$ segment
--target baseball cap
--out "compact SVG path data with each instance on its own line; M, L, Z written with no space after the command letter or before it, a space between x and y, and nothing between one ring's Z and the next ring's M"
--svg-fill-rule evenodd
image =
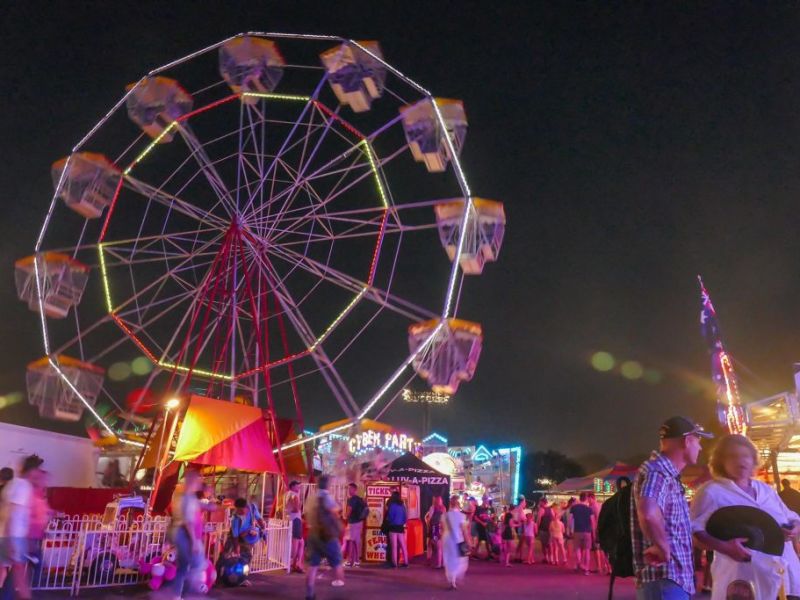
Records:
M662 439L668 439L681 438L690 435L696 435L703 438L714 438L713 434L707 431L700 425L685 417L679 416L675 416L666 420L659 429L659 437Z

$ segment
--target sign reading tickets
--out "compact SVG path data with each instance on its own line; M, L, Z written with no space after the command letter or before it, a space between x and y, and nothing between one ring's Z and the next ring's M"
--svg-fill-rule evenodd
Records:
M371 562L382 562L386 561L387 539L383 534L379 528L367 528L365 538L365 560Z
M414 438L405 434L401 434L390 432L379 432L372 430L367 430L350 437L348 444L349 453L354 454L362 450L367 450L378 448L402 452L409 451L413 451L418 445Z

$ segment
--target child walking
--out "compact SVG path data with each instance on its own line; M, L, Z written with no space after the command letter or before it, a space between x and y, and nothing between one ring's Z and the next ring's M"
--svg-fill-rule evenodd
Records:
M531 512L526 515L523 531L523 538L527 551L525 563L531 565L535 563L535 547L536 525L533 512Z
M565 531L565 527L560 515L560 508L556 506L554 509L556 516L550 523L550 552L552 559L554 565L562 565L566 564L566 553L564 537Z

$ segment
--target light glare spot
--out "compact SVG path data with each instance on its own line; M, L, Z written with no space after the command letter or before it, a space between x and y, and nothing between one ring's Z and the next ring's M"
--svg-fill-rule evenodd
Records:
M113 381L123 381L129 377L131 373L131 368L128 363L122 362L117 362L110 366L107 373L109 378Z
M596 371L607 372L614 368L615 360L613 356L607 352L601 351L593 354L590 360L592 366Z
M621 366L620 370L623 377L631 380L635 380L641 378L644 372L643 368L641 364L635 361L625 361Z
M130 365L130 368L133 374L140 376L146 375L153 371L153 367L152 362L148 358L141 356L143 357L138 357L133 360Z

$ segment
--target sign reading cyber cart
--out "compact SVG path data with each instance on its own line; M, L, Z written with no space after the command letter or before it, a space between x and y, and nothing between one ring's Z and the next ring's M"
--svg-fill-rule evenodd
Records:
M349 453L353 454L378 448L399 452L414 451L419 444L414 438L405 434L400 434L393 432L380 432L373 430L367 430L350 437L348 444Z

